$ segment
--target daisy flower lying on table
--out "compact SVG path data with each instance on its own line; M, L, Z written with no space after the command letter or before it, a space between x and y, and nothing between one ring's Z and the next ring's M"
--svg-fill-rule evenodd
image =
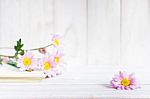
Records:
M138 88L139 88L139 86L138 82L137 82L135 77L133 73L128 75L126 72L124 72L120 71L118 75L115 75L112 79L110 83L111 83L112 88L114 88L120 90L132 90Z

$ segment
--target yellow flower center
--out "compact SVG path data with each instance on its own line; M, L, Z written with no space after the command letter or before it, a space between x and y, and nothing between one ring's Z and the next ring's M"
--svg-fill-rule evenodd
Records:
M55 57L55 63L58 64L60 60L60 58L59 57Z
M54 44L57 46L59 46L60 43L58 39L54 39Z
M24 66L28 66L31 65L31 59L27 57L26 56L23 60L23 61Z
M44 70L49 70L51 68L51 64L49 62L45 62L44 65Z
M121 85L125 86L129 86L131 82L129 79L126 78L121 81Z

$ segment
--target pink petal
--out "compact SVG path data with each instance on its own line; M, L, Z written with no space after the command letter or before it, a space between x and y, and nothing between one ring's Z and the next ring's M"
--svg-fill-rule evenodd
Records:
M131 87L127 86L123 89L128 90L130 90L130 88Z
M120 82L117 82L113 80L109 83L111 83L112 87L117 88L119 85L120 87Z
M131 89L135 89L137 87L134 85L130 85L129 88Z
M117 86L116 89L119 90L123 90L121 88L121 84L120 86Z
M131 81L131 85L135 85L137 83L135 79L131 79L133 80L129 80Z
M121 90L124 90L125 89L124 86L121 86Z
M123 79L119 76L121 75L115 75L112 79L116 81L121 81Z
M134 73L133 73L129 75L129 79L135 79L135 77Z
M123 71L122 73L120 70L119 74L122 79L127 78L127 76L126 72Z

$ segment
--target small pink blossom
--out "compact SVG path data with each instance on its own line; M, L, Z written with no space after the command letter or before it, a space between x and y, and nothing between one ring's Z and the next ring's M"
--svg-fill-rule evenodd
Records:
M61 61L63 56L64 56L62 52L58 50L57 50L56 54L54 56L54 60L56 65L59 65Z
M112 82L110 82L112 87L119 90L132 90L138 88L139 88L139 86L133 73L128 75L127 76L126 72L121 72L120 70L119 75L115 75L114 79L113 77L111 81Z
M39 51L40 53L45 54L47 53L46 48L40 48Z
M37 64L36 63L36 59L35 59L33 54L30 52L28 52L26 53L18 59L18 67L20 67L22 71L23 70L29 70L29 71L34 69L35 68Z
M52 38L53 45L56 47L60 47L61 43L61 42L60 38L61 39L60 35L56 34L54 34Z

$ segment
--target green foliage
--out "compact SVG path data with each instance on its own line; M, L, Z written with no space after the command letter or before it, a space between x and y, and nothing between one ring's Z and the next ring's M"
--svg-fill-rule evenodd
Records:
M18 55L22 55L20 56L24 55L24 50L22 48L24 44L23 45L20 38L17 42L17 45L14 46L15 52L16 50L15 57L16 58L18 58Z
M8 64L14 67L17 67L17 62L13 61L14 60L9 60L7 64Z

